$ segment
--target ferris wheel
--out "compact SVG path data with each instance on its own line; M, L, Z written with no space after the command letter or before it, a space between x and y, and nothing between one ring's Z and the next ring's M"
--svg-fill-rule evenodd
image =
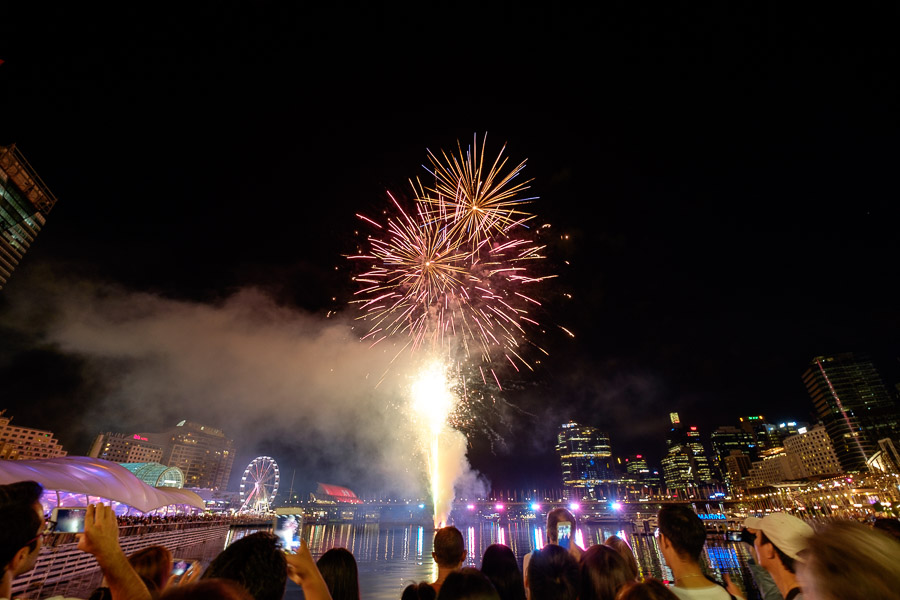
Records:
M278 490L280 477L278 466L274 459L268 456L261 456L252 460L245 470L241 480L240 491L241 507L239 512L268 512Z

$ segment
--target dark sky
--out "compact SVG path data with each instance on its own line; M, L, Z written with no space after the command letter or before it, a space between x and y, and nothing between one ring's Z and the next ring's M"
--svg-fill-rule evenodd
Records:
M454 5L442 12L286 8L282 4L231 2L191 8L50 6L0 7L0 144L15 143L59 198L44 230L0 296L2 406L23 425L51 428L73 453L82 453L98 429L142 428L141 419L82 418L115 387L84 355L65 351L41 326L61 311L42 292L48 279L118 285L119 293L149 293L173 301L215 306L248 286L264 290L278 305L322 319L329 309L343 313L354 289L344 255L355 251L358 211L373 215L385 205L387 191L406 193L408 178L422 175L427 149L449 149L487 131L489 149L523 160L539 201L531 208L562 237L548 247L548 266L561 276L544 289L546 334L538 334L551 353L534 376L512 379L505 398L527 415L508 410L496 428L507 442L490 453L486 436L472 435L471 463L497 486L556 485L553 429L568 417L609 429L615 451L660 455L669 410L707 430L757 412L775 421L812 417L800 376L812 356L843 351L871 352L892 386L898 378L898 105L896 16L874 7L839 15L716 8L496 10ZM237 460L283 447L253 439ZM28 327L14 326L23 303L31 307ZM316 471L293 455L284 464ZM154 414L176 417L177 407L159 408ZM559 333L556 324L576 332L574 341Z

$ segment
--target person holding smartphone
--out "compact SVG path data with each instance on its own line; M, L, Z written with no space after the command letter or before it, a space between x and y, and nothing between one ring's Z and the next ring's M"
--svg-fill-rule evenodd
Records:
M576 561L580 560L584 550L574 542L574 538L577 524L574 515L567 508L560 507L550 510L547 516L546 537L548 544L559 545L568 551ZM526 596L530 597L528 585L528 568L533 553L527 553L523 559L523 575L525 583Z
M0 577L0 598L9 598L13 581L18 576L34 568L44 537L50 533L44 518L44 511L40 499L44 489L38 482L24 481L0 486L0 563L2 570ZM118 523L112 509L104 504L91 505L86 508L83 533L78 533L78 549L93 555L96 559L108 583L114 600L152 600L149 591L128 561L118 542Z

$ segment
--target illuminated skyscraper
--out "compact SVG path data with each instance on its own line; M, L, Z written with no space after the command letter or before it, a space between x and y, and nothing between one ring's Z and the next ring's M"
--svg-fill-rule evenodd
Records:
M184 474L184 486L194 488L226 489L234 461L234 452L233 441L227 438L222 430L186 421L182 421L173 428L163 433L138 434L147 441L162 447L162 458L159 462L166 466L179 468Z
M56 202L55 197L17 149L14 145L0 147L0 289L3 288L45 223L45 219Z
M666 439L667 448L666 453L662 460L663 474L668 488L675 489L681 489L698 484L707 484L714 481L706 451L700 439L700 433L696 426L684 428L677 413L670 413L670 421L672 425Z
M844 471L867 470L866 461L877 450L879 440L888 438L896 441L900 440L900 417L897 406L871 360L866 356L847 353L838 355L816 357L803 375L803 379L820 419L824 424Z
M758 458L760 452L772 449L781 446L781 442L778 436L778 428L774 425L767 422L764 416L760 415L753 415L739 418L739 424L741 429L754 435L756 446L750 454L752 460Z
M571 422L562 425L559 432L556 449L560 456L564 486L567 490L575 491L575 497L596 498L596 486L614 479L611 470L611 452L609 436L596 428Z
M742 428L727 426L723 426L718 428L711 433L711 444L713 451L713 459L723 481L732 486L737 486L749 470L751 457L757 457L756 438L754 434Z

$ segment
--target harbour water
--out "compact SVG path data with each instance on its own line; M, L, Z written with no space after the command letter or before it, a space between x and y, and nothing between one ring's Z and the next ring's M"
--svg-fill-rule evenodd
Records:
M434 530L420 525L348 524L305 525L303 534L315 559L330 548L343 547L353 552L358 564L362 599L367 600L398 600L404 587L413 582L435 580L437 571L431 556ZM470 525L458 525L465 538L469 555L466 561L467 566L479 567L484 550L492 543L505 544L513 550L521 567L524 555L543 545L545 536L542 524L516 521L501 525L495 522L485 521ZM576 529L576 542L584 548L601 543L611 535L617 535L626 540L635 552L642 575L670 581L671 576L653 536L632 533L630 524L627 528L596 524L583 524ZM746 591L748 600L760 598L753 590L747 565L748 553L744 545L710 537L703 558L711 575L721 581L726 573ZM252 528L232 529L226 544L256 530Z

